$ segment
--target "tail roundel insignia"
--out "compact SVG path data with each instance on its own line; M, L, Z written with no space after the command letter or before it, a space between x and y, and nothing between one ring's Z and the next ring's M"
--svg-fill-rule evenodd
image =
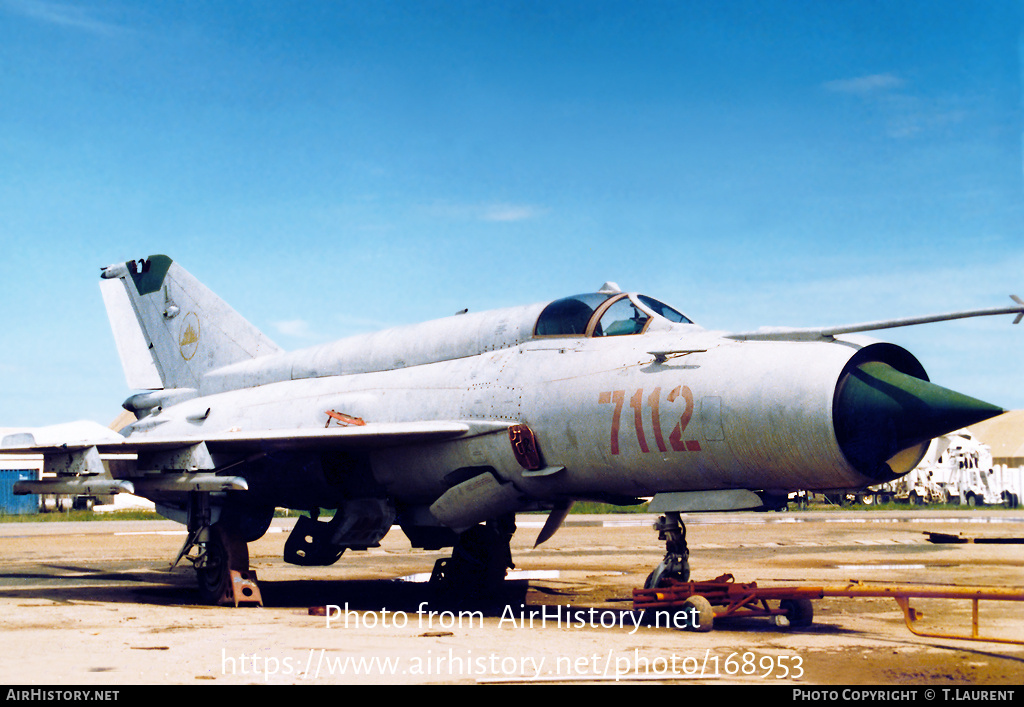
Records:
M198 347L200 336L200 327L198 317L194 312L190 312L183 320L181 330L178 341L180 351L182 356L185 361L191 360L194 356Z

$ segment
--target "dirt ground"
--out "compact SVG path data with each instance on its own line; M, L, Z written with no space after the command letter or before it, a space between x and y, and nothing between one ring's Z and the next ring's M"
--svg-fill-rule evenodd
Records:
M422 577L445 552L414 551L399 529L389 534L378 549L348 554L330 568L300 568L280 559L291 520L277 520L267 536L250 545L251 563L258 575L263 607L212 607L199 605L191 567L167 570L185 537L181 526L161 521L0 524L0 625L6 646L0 678L6 684L39 685L427 683L513 683L664 682L794 685L1024 685L1024 645L914 636L892 598L815 600L813 625L782 630L767 618L718 619L712 632L681 631L653 623L652 609L639 620L631 595L665 553L652 526L655 516L575 516L546 544L533 548L544 517L520 516L513 549L516 565L501 599L484 609L439 604ZM758 585L833 586L855 581L889 584L1013 587L1024 598L1024 544L932 544L924 533L939 532L974 538L1024 538L1024 514L1018 511L876 512L711 514L686 518L694 580L709 580L725 573ZM971 602L962 600L911 600L924 615L918 630L971 635ZM980 634L1024 640L1024 602L980 602Z

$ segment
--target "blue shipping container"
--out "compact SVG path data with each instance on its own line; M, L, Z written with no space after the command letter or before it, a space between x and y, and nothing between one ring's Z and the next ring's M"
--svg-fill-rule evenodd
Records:
M16 481L23 480L38 480L39 474L37 469L19 470L1 469L0 474L0 513L10 515L24 515L38 513L39 505L39 498L38 494L20 495L13 495L13 488Z

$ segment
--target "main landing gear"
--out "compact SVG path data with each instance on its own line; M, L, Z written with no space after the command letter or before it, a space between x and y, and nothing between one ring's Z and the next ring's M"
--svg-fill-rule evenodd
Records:
M441 558L435 563L431 577L430 584L441 602L486 602L497 598L509 569L515 568L511 558L510 541L516 529L514 514L508 514L495 520L473 526L459 535L450 558Z
M174 563L172 569L184 558L194 565L201 601L206 604L238 606L244 604L262 606L262 599L258 586L255 572L249 568L249 556L246 538L237 523L225 522L210 523L211 518L208 494L190 493L188 515L188 536ZM192 550L196 551L195 555L190 554Z

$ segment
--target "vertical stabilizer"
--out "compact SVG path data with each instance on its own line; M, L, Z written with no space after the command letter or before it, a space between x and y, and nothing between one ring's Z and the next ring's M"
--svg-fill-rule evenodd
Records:
M139 389L182 388L198 388L200 379L209 371L234 363L280 352L280 348L195 278L165 255L154 255L146 259L108 266L102 272L101 289L129 387Z

